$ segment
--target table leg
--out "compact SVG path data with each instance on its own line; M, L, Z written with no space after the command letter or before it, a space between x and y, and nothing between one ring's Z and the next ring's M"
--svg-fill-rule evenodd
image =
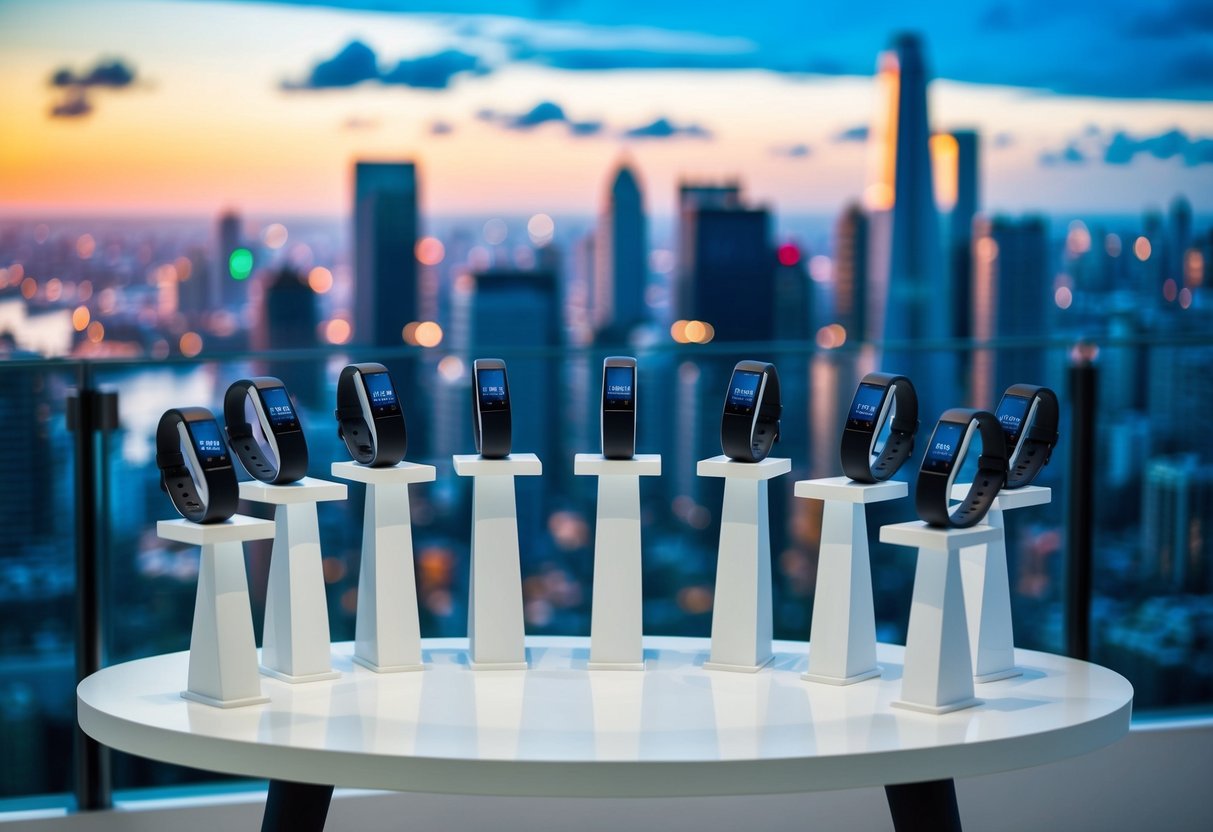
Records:
M322 785L270 780L261 832L278 832L288 830L292 832L320 832L324 827L334 787L330 785Z
M954 779L932 781L885 786L886 794L896 832L961 832L961 823L955 794Z

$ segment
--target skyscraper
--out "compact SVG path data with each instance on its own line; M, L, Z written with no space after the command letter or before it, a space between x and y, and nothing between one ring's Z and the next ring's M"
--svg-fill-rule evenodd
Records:
M962 338L971 337L972 273L972 223L980 208L979 169L979 136L973 130L957 130L932 137L932 148L943 148L933 154L933 163L937 165L936 180L939 185L939 208L947 211L947 267L949 271L952 302L952 335Z
M647 236L642 193L633 171L626 162L620 165L610 188L607 203L600 217L595 248L596 262L592 295L590 299L593 326L600 331L608 327L621 334L646 318L644 298L647 280Z
M355 166L354 223L355 309L354 339L356 343L379 346L394 346L402 344L402 331L406 324L417 319L418 301L418 268L415 254L418 232L417 183L415 164L410 162L357 162Z
M317 297L308 284L306 276L290 266L282 266L266 279L259 305L259 324L254 331L253 347L260 350L299 349L315 346L319 318ZM268 362L265 372L281 379L296 398L310 406L319 406L323 387L321 375L310 365L296 361Z
M1155 459L1147 466L1143 499L1140 579L1155 586L1179 593L1203 594L1213 591L1213 530L1208 528L1213 512L1213 465L1201 464L1195 455L1184 455L1179 457Z
M868 218L862 207L856 202L846 206L835 227L833 272L835 292L835 316L851 338L862 340L867 333L868 229Z
M742 205L739 185L707 186L683 184L680 189L680 243L676 314L681 319L702 321L713 326L716 340L732 341L761 340L771 338L774 322L774 280L775 258L770 241L770 217L766 208L749 208Z
M217 250L211 282L210 302L211 310L243 304L246 300L253 261L251 250L245 248L241 217L234 212L228 211L220 216L217 232ZM241 248L249 252L247 257L232 257Z
M1046 331L1045 317L1042 313L1049 305L1049 260L1046 222L1040 217L1028 217L1018 221L997 217L993 219L979 218L974 223L973 256L974 260L973 335L980 340L1043 335ZM1041 350L1005 348L998 350L980 350L973 357L970 401L975 406L990 408L995 406L1004 389L1014 383L1043 383L1044 359Z

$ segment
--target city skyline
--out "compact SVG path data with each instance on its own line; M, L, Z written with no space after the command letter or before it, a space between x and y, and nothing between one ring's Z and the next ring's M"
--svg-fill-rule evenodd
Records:
M628 27L590 15L583 23L538 18L514 4L462 4L475 13L440 15L233 3L135 2L42 5L16 0L0 8L0 80L7 92L11 137L0 150L0 216L216 214L233 206L245 215L344 216L350 201L348 171L353 159L414 161L424 172L419 205L424 216L501 212L593 215L606 177L624 152L633 160L654 217L674 216L678 180L745 177L749 199L778 213L836 214L863 191L871 163L865 136L877 110L876 55L912 16L892 15L879 27L850 27L839 66L784 71L800 52L745 23L734 39L718 33L719 14L705 15L702 32L660 26ZM1153 94L1124 80L1133 53L1108 55L1104 89L1077 82L1073 62L1055 70L1060 93L1006 71L968 69L953 26L923 26L933 132L975 128L984 137L983 202L992 212L1137 213L1145 204L1164 206L1182 190L1200 217L1213 211L1213 106L1161 84ZM991 44L1010 37L985 21ZM803 47L806 63L823 49L814 40ZM1074 54L1090 50L1076 40Z

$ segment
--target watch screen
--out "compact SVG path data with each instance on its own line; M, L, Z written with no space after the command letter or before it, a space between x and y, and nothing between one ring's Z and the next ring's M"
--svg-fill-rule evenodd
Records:
M865 383L861 383L855 394L848 417L847 427L864 430L871 430L879 414L887 388L883 386Z
M200 462L207 467L213 467L218 464L224 464L228 462L227 449L220 433L219 427L216 421L211 419L200 421L188 422L187 427L193 443L195 452Z
M377 372L361 375L367 395L375 414L394 413L398 411L398 401L389 372Z
M273 387L259 390L266 414L272 426L278 429L298 429L297 417L285 387Z
M1012 449L1019 438L1023 425L1023 421L1031 401L1025 397L1010 395L1004 395L996 411L996 416L1008 440L1008 444Z
M505 369L496 368L478 370L476 374L479 402L482 410L505 410L508 406L508 394Z
M969 426L948 422L942 422L937 425L931 438L922 464L923 470L944 474L951 473L965 433Z
M730 382L725 409L727 413L742 415L753 415L762 375L758 372L748 371L735 371Z
M603 405L606 410L622 410L629 411L634 409L634 369L629 367L615 367L609 366L605 368Z

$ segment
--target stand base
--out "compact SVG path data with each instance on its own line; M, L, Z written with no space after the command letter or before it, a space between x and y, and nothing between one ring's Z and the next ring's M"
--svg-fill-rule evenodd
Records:
M530 664L526 661L516 662L475 662L469 658L468 667L474 671L500 671L527 670Z
M983 700L971 698L937 706L926 705L920 703L897 700L890 703L892 707L934 715L939 715L965 709L983 704Z
M801 679L809 682L839 686L846 686L881 676L882 669L878 666L869 670L847 677L836 677L806 672L801 675Z
M427 669L428 665L424 663L416 664L394 665L388 665L382 666L377 664L370 660L357 655L353 655L352 659L354 663L377 673L392 673L422 671Z
M181 692L181 697L187 700L222 709L227 709L267 703L271 700L266 696L259 696L228 700L222 700L186 690Z
M644 661L638 662L601 662L589 661L587 664L587 670L596 671L613 671L617 670L626 671L642 671L646 669L646 665Z
M704 662L703 666L704 670L722 671L742 673L755 673L767 666L773 661L774 657L773 655L756 665L739 665L712 661L708 660Z
M301 675L292 675L261 665L260 672L265 675L280 681L292 684L299 684L337 679L341 674L336 671L330 671L313 674Z
M1013 667L980 675L974 675L973 680L975 684L980 684L992 682L1023 675L1023 669L1016 667Z

